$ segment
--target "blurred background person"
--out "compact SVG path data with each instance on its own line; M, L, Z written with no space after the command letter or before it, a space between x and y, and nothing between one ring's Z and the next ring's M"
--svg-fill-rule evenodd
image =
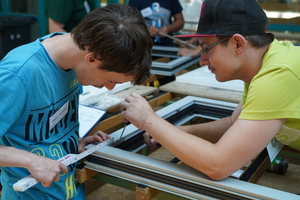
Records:
M184 18L182 12L183 8L178 0L129 0L128 5L136 8L140 11L144 18L149 32L153 39L154 45L169 46L174 46L173 40L158 34L161 32L172 36L174 32L176 32L182 29L184 25Z
M69 32L91 11L95 9L95 5L93 1L94 0L47 0L46 12L48 19L48 33L59 32Z

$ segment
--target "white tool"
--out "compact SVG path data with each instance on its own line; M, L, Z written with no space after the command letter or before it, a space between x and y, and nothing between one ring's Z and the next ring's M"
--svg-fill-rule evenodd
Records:
M59 161L62 163L67 166L76 162L82 159L96 151L103 147L104 147L113 143L115 139L111 138L90 148L79 154L69 154L65 156L58 160ZM20 191L22 192L37 184L39 182L31 175L28 176L20 180L13 185L14 190L16 191Z

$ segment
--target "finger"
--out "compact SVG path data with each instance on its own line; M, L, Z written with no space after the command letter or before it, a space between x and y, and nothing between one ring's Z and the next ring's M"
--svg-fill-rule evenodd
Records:
M98 140L100 142L106 141L106 140L110 138L110 136L105 133L101 131L97 131L95 135L97 141Z
M158 142L153 138L151 138L150 141L151 144L156 145Z
M61 163L60 166L60 171L64 173L64 174L68 174L68 169L66 165L65 167L65 165ZM59 173L58 174L59 176Z
M142 136L144 136L144 140L147 146L150 148L152 145L150 141L151 137L148 133L146 133Z
M42 182L43 183L41 183L43 187L49 187L47 184Z
M134 92L131 92L130 96L136 98L141 97L138 93Z
M53 182L58 182L60 179L60 174L57 174L53 180Z
M120 108L121 112L126 111L130 103L128 102L123 101L122 103L121 101Z

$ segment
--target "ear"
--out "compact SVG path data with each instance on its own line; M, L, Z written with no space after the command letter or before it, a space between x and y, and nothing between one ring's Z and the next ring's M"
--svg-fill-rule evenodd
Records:
M90 52L86 54L85 57L86 62L90 63L91 62L95 62L96 60L94 57L94 53Z
M246 48L247 42L247 41L242 35L238 34L234 34L232 37L233 39L234 44L235 42L235 48L237 53L240 54L244 52Z

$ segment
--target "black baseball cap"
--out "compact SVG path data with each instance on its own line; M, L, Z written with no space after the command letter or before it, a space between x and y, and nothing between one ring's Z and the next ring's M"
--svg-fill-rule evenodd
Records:
M200 13L200 17L196 34L180 35L174 36L177 38L191 37L220 36L230 36L238 33L245 36L248 35L257 35L262 34L266 32L266 26L268 23L268 19L265 13L259 4L256 0L205 0L202 4Z

